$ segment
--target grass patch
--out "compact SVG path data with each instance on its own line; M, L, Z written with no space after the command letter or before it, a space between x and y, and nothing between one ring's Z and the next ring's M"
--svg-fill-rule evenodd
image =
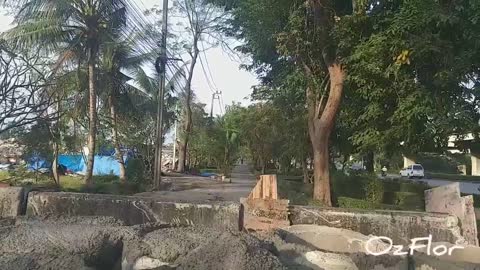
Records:
M440 179L456 181L476 182L480 182L480 176L462 175L456 174L436 173L425 173L426 178L429 179Z
M339 197L338 200L339 207L343 208L364 209L373 209L398 210L402 210L400 206L383 204L379 203L375 203L363 200L353 198L343 197Z
M2 172L0 182L7 182L13 186L20 186L29 187L35 189L46 189L69 192L84 193L113 194L130 195L145 191L145 189L141 184L128 182L125 184L120 183L117 176L111 175L93 176L93 187L89 188L86 187L83 176L60 176L60 188L55 184L52 178L47 175L35 175L35 173L29 172L23 172L21 176L13 174L13 175L7 172Z
M10 173L9 175L8 171L0 171L0 182L3 181L8 180L10 177Z
M375 175L365 174L346 175L337 172L332 175L332 181L331 186L336 202L334 202L338 207L368 209L388 209L424 211L424 191L430 187L423 183L417 183L405 180L397 179L380 181ZM294 176L278 175L278 190L280 198L290 200L291 204L298 205L310 205L319 206L318 202L313 200L313 185L303 183L303 177Z

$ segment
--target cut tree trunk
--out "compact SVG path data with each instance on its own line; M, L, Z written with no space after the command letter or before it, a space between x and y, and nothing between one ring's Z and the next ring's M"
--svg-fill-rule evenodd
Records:
M115 153L115 156L119 165L120 169L120 173L119 178L121 183L126 183L127 178L126 175L126 170L122 152L121 152L119 140L118 136L117 123L117 116L116 107L113 95L113 93L109 96L110 110L110 115L112 119L112 136Z
M183 172L185 171L186 157L186 146L188 142L189 141L184 141L181 139L178 144L178 157L177 172Z
M325 92L319 100L311 87L307 87L308 115L308 124L310 139L312 144L314 159L314 188L313 199L321 202L327 206L332 206L331 197L329 163L329 139L334 126L336 116L340 106L343 92L343 86L345 74L340 63L335 61L328 65L328 72L330 84L330 88L328 92L328 98L325 105L323 101L326 94ZM307 75L313 76L308 66L305 67Z
M88 188L93 187L93 176L94 160L96 141L96 131L97 127L96 123L97 121L96 100L96 85L95 78L96 80L95 67L95 55L92 51L88 64L88 69L89 91L89 104L88 111L89 121L88 142L87 146L88 148L87 165L85 177L85 183Z

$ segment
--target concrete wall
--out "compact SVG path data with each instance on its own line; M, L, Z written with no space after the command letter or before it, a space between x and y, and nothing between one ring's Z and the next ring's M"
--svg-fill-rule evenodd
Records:
M31 192L28 197L27 210L27 216L110 216L122 221L127 225L141 224L151 222L156 222L183 225L203 225L211 227L227 228L239 230L240 204L234 203L194 204L167 202L161 202L138 197L96 194L64 193L65 192Z
M0 187L0 219L2 218L15 217L22 214L25 208L25 190L21 187Z
M409 157L403 156L403 168L405 168L411 165L417 164L416 163L413 157Z
M326 208L298 206L291 206L290 220L293 225L298 224L315 224L347 229L359 232L366 235L388 236L396 243L401 244L408 244L411 239L417 237L426 237L432 234L434 242L448 242L453 243L464 240L461 234L458 222L458 218L447 214L426 213L418 212L392 211L349 209Z
M472 154L471 157L472 175L476 176L480 176L480 157Z
M473 203L473 196L469 195L470 196L461 197L460 190L460 186L458 182L430 189L425 191L425 205L426 212L437 213L443 213L453 215L458 217L462 235L464 237L468 244L478 246L477 226L476 221Z

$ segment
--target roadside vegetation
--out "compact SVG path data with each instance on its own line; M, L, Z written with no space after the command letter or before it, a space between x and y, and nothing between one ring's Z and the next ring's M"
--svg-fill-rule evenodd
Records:
M21 186L31 190L52 191L57 191L83 193L112 194L132 195L133 194L145 191L146 186L142 183L138 182L121 183L119 176L111 175L94 176L94 186L88 186L81 175L76 176L64 175L59 176L60 180L60 184L58 185L52 181L51 175L28 171L20 169L10 172L4 171L0 172L0 183L4 183L13 186Z
M379 182L373 174L376 168L387 166L390 172L400 169L402 156L419 156L426 152L447 157L450 135L475 134L473 141L455 146L462 152L478 151L479 138L480 34L478 27L480 7L475 1L397 0L366 1L268 0L175 0L170 16L179 19L168 26L168 36L161 33L162 18L160 9L140 10L134 0L19 0L7 0L2 3L15 18L14 27L0 35L0 139L17 138L25 148L23 159L27 161L33 155L40 155L52 164L51 183L66 190L71 181L57 173L58 157L60 153L84 153L87 167L82 183L89 190L120 192L115 186L145 188L152 185L156 151L165 138L157 138L159 104L164 104L163 130L171 132L176 121L177 172L213 172L229 175L238 159L252 164L255 172L302 176L291 189L307 195L308 201L323 205L419 208L417 191L402 190L403 181ZM218 116L197 98L192 82L197 70L201 70L215 96L221 91L214 84L205 51L219 45L234 56L247 57L240 67L257 75L258 84L252 87L251 105L225 104L217 95L221 110ZM457 165L464 164L468 159L439 158L430 154L420 161L428 171L444 177L458 174ZM120 169L118 178L93 177L94 155L111 148ZM165 99L161 101L158 90L161 61L167 61ZM368 174L348 174L351 158L362 162ZM159 59L162 36L167 38L167 59ZM124 163L123 156L129 154L135 162Z
M341 172L334 172L332 180L332 187L334 202L334 206L345 208L376 209L389 209L419 211L424 211L424 191L430 187L422 183L417 183L407 180L400 179L384 180L378 179L376 175L368 174L364 173L347 175ZM310 199L313 191L312 184L306 183L302 183L302 177L280 176L278 180L279 189L279 193L282 198L289 199L292 204L307 205L321 205L321 202Z

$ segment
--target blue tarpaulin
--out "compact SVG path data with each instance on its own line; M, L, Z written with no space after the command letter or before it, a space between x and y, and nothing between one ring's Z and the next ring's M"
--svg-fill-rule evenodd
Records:
M84 161L82 155L59 155L58 159L58 163L64 166L69 170L73 172L82 172L84 169L84 165L85 167Z
M96 175L115 175L119 176L120 172L120 167L118 161L112 156L95 156L94 165L94 169L93 174ZM86 170L86 164L83 171L84 173Z
M120 168L118 163L114 156L104 156L96 155L94 158L94 168L93 175L115 175L119 176L120 172ZM58 159L58 163L66 167L70 172L82 174L86 172L86 161L82 155L59 155ZM30 160L28 167L31 170L37 170L41 168L50 168L51 164L44 159L39 157L35 157ZM127 163L127 159L125 155L124 160Z
M45 168L50 168L51 164L44 159L42 158L32 158L29 162L27 168L28 170L32 170L34 171L39 170Z

